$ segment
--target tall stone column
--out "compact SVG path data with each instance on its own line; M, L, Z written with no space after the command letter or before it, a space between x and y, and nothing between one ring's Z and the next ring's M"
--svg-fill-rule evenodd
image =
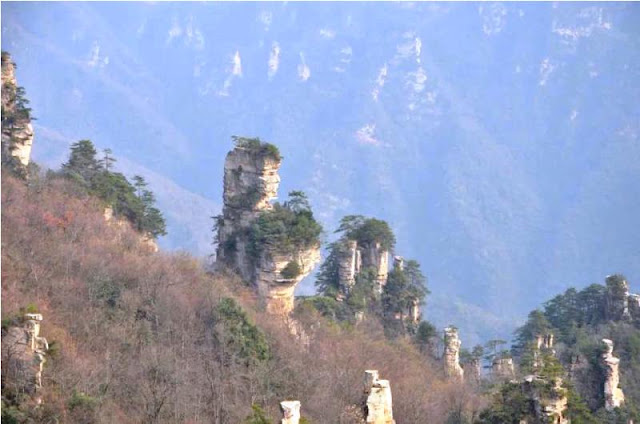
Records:
M611 410L622 405L625 399L623 391L618 387L620 382L619 369L619 365L620 359L613 356L613 342L608 339L603 339L602 341L605 347L605 352L601 355L601 360L605 373L604 391L605 405L605 409L610 411Z
M462 380L464 376L464 371L459 362L459 355L461 344L461 342L458 336L458 330L454 327L447 327L444 331L444 371L447 378L458 380Z
M283 417L280 424L299 424L300 418L300 411L301 405L300 401L295 400L293 401L286 401L280 402L280 406L283 413Z
M377 424L395 424L395 420L393 419L391 390L389 381L379 379L379 374L377 370L365 370L364 389L364 393L366 398L365 403L365 416L366 423Z

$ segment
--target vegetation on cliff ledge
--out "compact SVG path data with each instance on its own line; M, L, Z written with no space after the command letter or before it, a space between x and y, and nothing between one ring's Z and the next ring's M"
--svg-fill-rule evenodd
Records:
M278 162L279 162L283 159L277 146L268 142L264 142L258 137L253 138L237 136L233 135L232 139L236 147L246 149L255 153L259 156L265 158L270 158Z
M273 205L273 209L261 212L248 230L250 255L257 261L265 250L282 254L294 254L315 246L319 247L321 234L323 230L321 224L315 219L306 195L300 191L291 191L287 200L282 204L277 202Z
M155 238L166 233L166 223L160 210L155 207L155 197L152 191L147 188L147 183L144 178L138 175L133 177L133 184L121 173L112 171L114 160L109 149L105 149L103 158L99 159L93 143L89 140L81 140L71 145L68 161L62 165L61 175L75 182L79 189L96 196L104 201L106 206L111 207L115 216L124 218L131 222L138 231L151 235Z

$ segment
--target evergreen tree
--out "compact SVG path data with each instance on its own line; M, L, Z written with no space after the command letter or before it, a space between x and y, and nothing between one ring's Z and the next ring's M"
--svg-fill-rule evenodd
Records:
M94 177L100 172L100 163L96 158L96 149L91 141L85 139L72 144L69 158L67 162L62 165L62 171L64 175L80 183L83 187L90 188Z

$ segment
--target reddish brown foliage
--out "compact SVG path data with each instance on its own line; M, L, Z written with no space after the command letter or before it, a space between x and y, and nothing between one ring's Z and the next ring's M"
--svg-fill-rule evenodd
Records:
M155 422L238 423L250 413L252 403L261 403L272 417L279 417L278 402L290 397L301 401L303 414L315 423L348 422L349 409L361 402L364 369L376 369L391 382L397 423L442 423L451 409L477 410L479 399L468 390L443 382L439 366L417 352L406 340L390 344L376 325L366 323L352 330L328 323L310 311L300 317L312 339L307 350L281 323L260 311L251 293L232 277L206 275L199 261L185 254L151 254L140 242L140 235L130 228L103 221L103 206L95 199L82 195L71 183L57 178L33 183L29 187L3 173L2 188L2 314L9 317L27 304L36 304L45 317L41 333L54 343L56 353L50 356L44 374L45 406L32 414L35 421L123 423ZM220 326L211 317L221 297L233 297L267 335L274 359L248 367L215 338Z

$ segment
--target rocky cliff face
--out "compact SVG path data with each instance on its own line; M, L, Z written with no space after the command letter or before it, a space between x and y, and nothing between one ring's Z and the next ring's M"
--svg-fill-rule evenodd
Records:
M361 252L358 248L357 240L345 240L340 247L338 263L338 276L340 285L346 293L349 293L355 284L355 276L361 271L362 263Z
M12 62L9 54L3 52L1 62L2 100L2 144L3 154L15 158L24 168L30 163L30 155L34 137L34 133L30 118L24 116L19 112L21 108L19 97L17 95L18 87L15 75L15 64Z
M623 391L618 387L620 382L619 367L620 359L613 356L613 342L608 339L603 339L602 341L605 347L605 351L602 355L601 360L605 374L604 390L605 406L606 410L611 410L622 405L625 399Z
M480 358L473 358L464 366L465 374L467 379L474 384L480 383L482 376L482 363Z
M376 273L376 291L382 294L382 289L386 283L389 269L389 252L381 247L380 243L373 243L360 246L356 240L346 239L341 243L338 265L340 286L347 294L355 283L355 277L365 268L373 268Z
M365 411L366 423L379 424L395 424L395 420L393 419L391 390L389 381L379 379L379 374L377 370L365 370L364 393L366 398L365 403Z
M621 275L613 275L606 278L606 298L605 313L608 320L615 321L621 321L640 320L640 294L629 294L629 284Z
M269 156L265 156L251 149L237 147L228 153L225 161L224 172L223 210L218 226L218 236L217 261L233 268L247 281L253 281L255 277L255 265L247 253L248 241L246 233L252 223L262 211L271 210L273 207L270 201L276 198L280 180L278 172L281 162Z
M449 327L444 330L444 365L445 375L449 378L458 380L462 380L464 376L464 371L459 362L459 355L461 344L461 342L458 336L458 329L451 327Z
M542 368L544 364L542 352L543 353L545 352L555 356L555 350L553 349L554 341L554 336L551 332L543 335L538 335L536 338L535 348L533 352L533 365L534 369L538 369Z
M14 389L18 392L25 392L31 395L37 403L41 403L39 392L42 387L42 373L48 346L47 340L40 336L40 324L43 319L42 314L25 314L22 325L18 326L10 326L2 335L3 388L3 393L6 388Z
M319 248L313 248L291 254L283 254L267 251L261 257L259 266L253 271L255 274L255 282L258 293L265 303L268 312L281 315L287 315L294 309L294 291L299 282L312 272L313 268L320 262L321 258ZM294 278L287 279L282 277L282 272L288 264L293 261L297 263L300 267L300 274Z
M514 363L512 358L507 358L495 357L492 362L492 374L493 378L498 379L510 379L515 376L515 372Z
M224 169L224 204L222 214L218 219L218 234L217 263L227 266L237 271L244 280L252 283L266 307L268 312L286 316L293 310L295 286L307 276L320 261L320 246L318 245L283 253L279 247L267 242L258 253L251 250L249 234L255 221L263 212L273 210L272 200L276 198L280 181L278 172L281 162L279 157L267 154L259 148L249 148L237 146L226 157ZM283 271L291 263L295 263L298 271L294 277L283 277Z

